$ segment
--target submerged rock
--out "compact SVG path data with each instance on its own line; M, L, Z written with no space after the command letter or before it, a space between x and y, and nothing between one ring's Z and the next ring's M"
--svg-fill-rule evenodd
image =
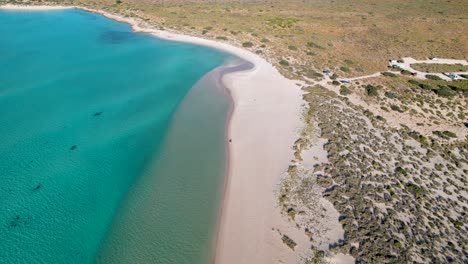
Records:
M70 147L70 150L75 150L77 147L77 145L74 145Z

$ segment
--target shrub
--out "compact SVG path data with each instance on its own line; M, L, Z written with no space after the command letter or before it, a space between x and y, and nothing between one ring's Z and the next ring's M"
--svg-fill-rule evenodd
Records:
M396 74L389 72L382 72L382 75L389 77L396 77Z
M251 42L246 42L242 43L243 48L244 47L248 47L246 48L251 47L253 46L253 43Z
M374 86L369 84L365 88L368 95L369 96L377 96L378 94L378 88Z
M433 87L430 85L422 83L421 84L420 82L419 87L426 90L433 90Z
M397 98L397 95L395 93L391 92L385 92L385 94L384 95L389 98L394 99L392 98Z
M260 41L263 43L267 43L270 41L268 39L264 38Z
M450 131L434 131L432 132L433 134L445 139L453 138L457 138L457 135L454 133Z
M394 240L394 245L397 247L401 248L403 246L401 242L397 240Z
M442 134L448 137L453 138L457 138L457 135L454 133L450 131L443 131Z
M408 70L403 70L405 69L401 70L401 74L404 75L412 75L412 72Z
M340 67L340 70L344 72L350 72L350 69L348 67L344 66Z
M468 74L461 74L458 76L461 76L463 78L468 79Z
M323 49L323 47L319 45L314 43L315 42L308 42L307 45L307 47L309 47Z
M354 62L353 61L349 59L346 59L344 60L345 64L350 65L354 64Z
M283 66L289 66L290 65L288 61L283 59L279 61L279 64Z
M351 94L351 90L347 87L343 85L340 87L340 91L339 91L341 95L347 95Z
M290 45L289 47L288 45L288 49L291 50L296 51L297 49L297 47L295 46Z
M407 174L406 170L401 167L397 167L395 170L396 173L398 174L407 175Z
M203 29L208 30L212 30L213 28L214 27L208 26Z
M332 84L335 85L340 85L340 82L335 80L333 80Z
M217 37L216 38L216 39L221 40L228 40L228 38L224 36L219 36Z
M390 107L393 111L397 111L401 113L402 112L403 112L399 106L395 105L391 105Z
M283 243L287 245L287 246L293 250L294 250L294 249L297 244L297 243L294 242L291 238L286 235L283 235L282 239Z
M115 3L117 4L121 4L123 2L120 0L116 0Z
M425 75L426 78L432 80L443 80L443 79L436 75L426 74L428 75Z
M454 95L454 93L449 87L445 86L441 86L440 88L435 90L435 93L440 96L445 97L449 97Z
M411 183L407 183L406 186L409 191L417 198L418 198L422 197L425 193L425 190L421 187L415 184Z
M408 80L408 82L412 84L417 85L419 86L420 84L418 81L414 80Z

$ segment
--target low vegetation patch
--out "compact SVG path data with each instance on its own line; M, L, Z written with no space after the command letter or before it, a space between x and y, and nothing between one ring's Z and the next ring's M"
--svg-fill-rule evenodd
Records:
M461 64L435 64L419 63L417 64L411 64L412 68L418 71L425 72L467 72L468 70L468 66L465 66Z
M382 72L382 75L389 77L396 77L397 75L393 73L389 72Z
M268 24L274 28L279 28L283 29L288 28L292 28L299 20L300 19L292 18L286 18L274 17L276 18L272 18L268 19Z
M395 93L391 92L385 92L385 94L384 95L388 98L392 99L397 98L397 95Z
M279 61L279 64L283 66L289 66L290 65L288 61L284 59L283 59Z
M401 70L401 74L404 75L412 75L412 72L408 70L403 70L405 69Z
M375 86L368 84L365 88L368 96L378 96L378 88Z
M347 73L351 71L350 70L347 66L343 66L339 68L341 69L340 70Z
M324 49L323 47L313 42L307 42L307 47L322 49Z
M347 87L344 85L343 84L340 88L340 94L345 96L351 94L351 90Z
M455 95L455 94L449 87L445 86L440 86L439 89L435 89L434 92L438 95L444 97L450 97Z
M453 138L457 138L457 135L454 133L450 131L433 131L433 134L442 138L447 139Z
M296 245L298 244L291 239L291 238L286 235L283 235L282 238L283 243L287 245L287 246L293 250L294 250Z
M245 47L252 47L253 45L253 43L251 42L246 42L242 43L242 46Z
M426 78L430 80L443 80L442 78L436 75L426 74L428 75L425 75Z

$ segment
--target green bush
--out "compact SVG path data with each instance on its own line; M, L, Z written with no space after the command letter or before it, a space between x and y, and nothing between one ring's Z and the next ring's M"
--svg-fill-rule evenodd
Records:
M377 96L378 94L378 88L374 86L369 84L365 88L368 96Z
M117 4L121 4L123 2L120 0L116 0L115 3Z
M457 135L454 133L450 131L443 131L442 134L448 137L453 138L457 138Z
M454 133L450 131L434 131L432 132L433 134L445 139L453 138L457 138L457 135Z
M354 62L353 61L349 59L346 59L344 60L345 64L350 65L354 64Z
M217 37L216 38L216 39L221 40L228 40L228 38L224 36L219 36Z
M347 87L344 85L343 84L340 88L340 91L339 91L341 95L347 95L351 94L351 90Z
M413 73L411 71L407 70L403 70L405 69L401 70L401 74L404 75L410 75Z
M396 98L397 98L397 95L395 93L391 92L385 92L385 94L384 95L389 98L391 99Z
M297 47L295 46L290 45L289 47L288 45L288 49L291 50L296 51L297 49Z
M253 43L251 42L246 42L242 43L243 48L244 47L248 47L246 48L251 47L253 46Z
M396 77L396 74L389 72L382 72L382 75L389 77Z
M348 67L344 66L340 67L340 70L344 72L348 72L346 73L350 72L350 69Z
M407 175L407 174L406 170L401 167L397 167L395 170L396 173L398 174Z
M406 186L409 191L417 198L419 198L423 196L424 195L426 191L421 187L415 184L411 183L407 183Z
M290 65L288 61L283 59L279 61L279 64L283 66L289 66Z
M425 75L426 78L432 80L443 80L443 79L436 75L426 74L428 75Z
M323 49L323 47L313 42L308 42L307 45L307 47L309 47Z
M412 84L417 85L419 86L420 84L418 81L414 80L408 80L408 82Z
M426 90L433 90L433 87L432 86L428 84L421 83L420 82L419 87Z
M445 86L440 86L440 88L435 90L435 93L440 96L445 97L450 97L454 95L454 93L449 87Z
M264 38L260 41L263 43L267 43L270 42L269 39Z
M395 105L391 105L390 107L393 111L397 111L401 113L402 112L403 112L399 106Z
M333 80L332 84L335 85L340 85L340 82L336 80Z

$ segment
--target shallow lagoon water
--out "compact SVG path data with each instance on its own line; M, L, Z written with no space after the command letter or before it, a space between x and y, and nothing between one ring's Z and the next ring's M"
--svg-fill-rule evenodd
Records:
M54 11L0 11L0 179L0 263L205 263L209 260L225 166L225 124L229 109L229 101L222 91L206 82L201 82L193 89L194 84L206 74L232 58L227 54L208 48L158 39L148 35L133 33L129 25L110 20L99 15L78 10Z

